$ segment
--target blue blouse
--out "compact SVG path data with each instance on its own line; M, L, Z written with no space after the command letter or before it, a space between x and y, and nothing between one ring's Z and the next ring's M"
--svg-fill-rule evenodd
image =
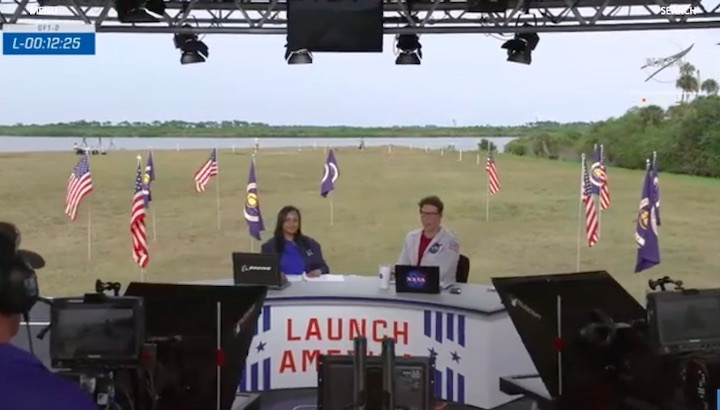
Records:
M282 253L280 259L280 264L281 272L287 275L300 275L306 271L305 264L301 251L295 243L291 241L285 241Z

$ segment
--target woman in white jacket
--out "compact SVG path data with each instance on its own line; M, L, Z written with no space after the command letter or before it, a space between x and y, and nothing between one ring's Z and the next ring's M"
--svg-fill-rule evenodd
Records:
M455 283L455 278L459 256L459 244L457 236L452 232L442 227L441 223L444 209L444 205L438 196L427 196L418 203L422 228L416 229L407 234L397 264L401 265L424 266L439 266L441 286L446 287Z

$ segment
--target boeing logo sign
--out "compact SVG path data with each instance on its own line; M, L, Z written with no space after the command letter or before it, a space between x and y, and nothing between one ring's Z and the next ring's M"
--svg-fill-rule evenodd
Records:
M268 272L272 270L272 267L266 266L257 266L249 265L251 266L246 265L242 265L241 270L241 272L258 271L266 271Z
M427 282L426 274L416 271L410 272L407 276L406 283L409 288L416 289L421 289L425 287Z

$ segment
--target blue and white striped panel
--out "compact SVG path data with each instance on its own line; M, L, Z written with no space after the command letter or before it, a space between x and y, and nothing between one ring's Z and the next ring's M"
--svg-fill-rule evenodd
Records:
M424 336L434 339L437 343L442 343L446 340L457 343L460 347L465 347L465 315L438 311L424 310Z

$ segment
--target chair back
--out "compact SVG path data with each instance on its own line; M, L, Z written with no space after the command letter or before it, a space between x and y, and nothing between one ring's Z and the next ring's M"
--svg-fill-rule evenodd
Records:
M456 282L461 283L466 283L468 282L470 267L470 262L468 257L464 255L460 254L459 256L457 268L456 273Z

